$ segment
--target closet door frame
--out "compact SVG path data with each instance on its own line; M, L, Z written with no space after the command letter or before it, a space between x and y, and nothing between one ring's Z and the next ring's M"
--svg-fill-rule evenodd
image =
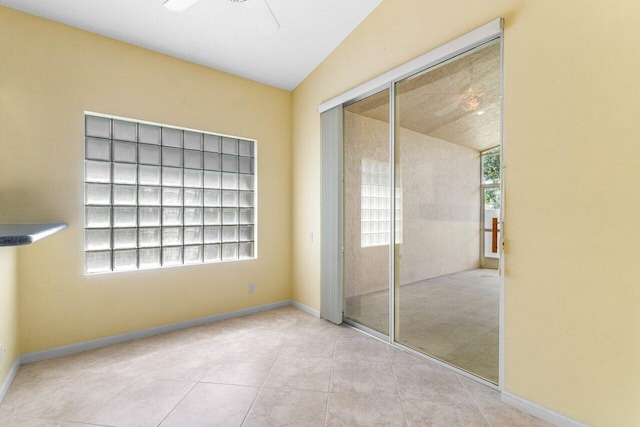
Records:
M341 94L319 105L316 110L321 114L322 142L322 222L321 317L338 324L343 322L343 269L344 255L343 216L343 185L344 179L343 148L343 106L351 104L383 90L389 89L390 103L389 121L390 175L391 225L395 228L395 84L399 81L432 67L493 40L500 39L501 117L504 111L503 68L503 18L498 18L379 76ZM500 258L499 349L499 362L498 385L489 382L396 342L394 336L395 322L395 250L390 250L389 261L389 336L384 335L352 322L345 322L414 355L426 359L493 388L504 390L504 252ZM505 160L503 121L501 119L501 170ZM505 197L504 174L500 184L503 206ZM390 231L390 247L395 248L395 231ZM504 230L504 208L500 214L500 229ZM502 248L505 236L503 231L499 247Z

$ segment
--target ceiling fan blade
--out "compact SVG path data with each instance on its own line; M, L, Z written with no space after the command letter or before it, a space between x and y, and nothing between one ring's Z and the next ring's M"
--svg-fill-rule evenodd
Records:
M253 16L255 23L258 28L264 35L268 35L276 33L281 28L274 14L266 0L248 0L246 3L248 8Z
M171 11L182 12L191 6L199 0L166 0L164 3L164 7Z

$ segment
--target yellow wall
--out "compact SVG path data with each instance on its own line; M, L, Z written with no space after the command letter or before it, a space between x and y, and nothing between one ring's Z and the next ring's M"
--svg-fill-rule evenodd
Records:
M18 324L18 288L16 271L17 267L16 258L16 249L4 247L0 249L0 345L2 345L2 350L0 366L0 389L8 374L19 355Z
M469 0L439 1L409 0L386 0L293 92L293 278L295 299L317 309L320 305L320 244L309 242L309 232L320 232L320 122L316 107L322 102L442 44L497 17L505 17L505 59L506 259L506 337L505 378L506 390L586 423L603 426L640 426L640 254L640 192L640 129L638 122L640 90L640 1L628 0L613 2L567 0L563 1Z
M26 353L48 348L288 299L291 295L290 227L291 205L291 93L189 63L5 8L0 8L0 139L2 155L0 159L0 222L38 222L57 221L70 223L68 229L18 251L18 271L20 294L20 332L21 352ZM87 276L83 275L83 114L84 110L239 136L258 140L259 196L259 259L233 263L213 264L147 271ZM256 282L256 294L247 295L248 282Z

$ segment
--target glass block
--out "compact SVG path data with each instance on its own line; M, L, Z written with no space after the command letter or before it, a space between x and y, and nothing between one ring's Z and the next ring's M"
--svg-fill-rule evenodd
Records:
M367 197L363 196L361 202L362 209L369 209L371 205L370 201L370 197Z
M238 175L234 173L223 173L222 176L222 188L226 190L237 190L238 188Z
M217 226L212 226L214 227L204 227L204 243L220 243L221 241L221 227Z
M113 229L113 243L114 249L122 249L137 248L137 228L123 228L121 229Z
M204 190L204 206L211 206L215 207L221 205L221 194L220 190Z
M162 184L166 186L174 186L181 187L183 184L183 178L182 169L176 168L166 167L162 167Z
M88 228L96 228L111 227L111 207L85 207L85 226Z
M203 153L199 151L195 151L185 150L184 153L184 168L203 169Z
M237 156L229 155L223 155L222 158L222 171L229 172L238 172L238 158Z
M137 250L133 249L134 250L119 250L113 252L113 263L114 271L126 271L133 270L137 269Z
M242 224L254 224L255 222L255 216L254 209L252 208L240 208L239 211L239 223Z
M85 204L92 205L111 205L111 185L107 184L98 184L87 183L85 186Z
M180 227L170 228L166 227L162 229L162 246L175 246L183 244L183 229Z
M144 185L161 185L161 166L153 166L139 165L139 184Z
M85 232L85 250L90 251L110 249L111 247L111 229L86 229Z
M148 248L146 249L140 249L138 254L139 260L139 269L159 268L161 265L161 248Z
M223 226L222 229L222 242L237 242L238 240L238 226Z
M177 226L182 225L183 221L183 209L179 207L175 207L171 208L163 208L162 211L163 217L162 215L163 226Z
M254 226L252 225L244 225L239 227L239 240L242 241L251 241L255 240L254 233Z
M254 190L255 188L255 175L240 175L238 176L239 182L238 188L241 190Z
M122 162L137 163L137 144L129 142L121 141L113 141L113 162Z
M253 207L254 205L254 192L248 191L240 191L239 194L239 206L242 207Z
M168 188L164 187L166 188L162 188L162 195L163 193L162 202L163 206L182 206L183 202L183 188Z
M252 157L254 156L253 143L253 141L241 140L239 140L239 153L237 153L241 156L245 156Z
M238 259L238 244L236 243L227 243L222 245L222 259L223 261L232 260Z
M221 224L221 212L220 208L204 208L204 224L207 225L217 225Z
M238 139L233 138L223 137L222 140L222 153L227 154L237 155L238 153Z
M144 164L157 165L161 165L161 148L157 146L142 144L138 144L139 158L139 163Z
M182 247L174 247L170 248L162 248L162 266L174 266L182 264Z
M127 227L133 227L137 226L137 208L131 207L113 207L113 226L118 228Z
M224 210L223 208L222 223L224 225L235 225L239 223L239 216L238 209L234 208L225 208Z
M139 205L144 206L161 206L161 187L156 187L140 186L138 189L139 196L138 194Z
M113 163L113 182L119 184L130 184L134 185L137 184L137 164L117 163Z
M222 193L222 206L225 207L237 207L238 205L238 191L224 190Z
M239 163L239 172L242 173L249 174L253 174L254 172L254 159L247 157L241 157L238 159Z
M113 139L136 142L137 140L137 123L133 122L118 120L113 119Z
M202 206L203 202L203 189L185 188L184 191L184 206Z
M100 117L85 115L85 135L90 136L111 139L111 119Z
M111 163L109 162L94 161L86 160L85 163L85 182L105 183L109 183L111 180Z
M203 208L190 208L184 207L184 225L201 225L203 222Z
M140 123L139 122L138 127L139 136L138 134L138 141L142 143L149 144L160 145L161 137L160 127L158 126L151 125Z
M220 165L220 154L215 153L211 153L205 152L204 155L204 169L208 170L219 171L221 170Z
M137 187L129 185L113 185L113 205L137 205Z
M221 188L221 176L220 172L218 172L204 171L204 188L210 188L217 189Z
M139 247L157 247L161 246L161 228L142 228L138 230L139 238Z
M182 167L182 158L183 150L175 148L169 147L162 147L162 158L163 166Z
M220 152L221 138L220 136L216 135L208 134L204 134L204 150L210 152Z
M111 251L103 251L101 252L85 252L85 272L90 274L91 273L98 273L107 272L111 271Z
M199 188L203 187L203 171L199 170L185 169L184 172L184 187L192 187Z
M168 146L182 148L182 130L170 128L162 127L162 146Z
M238 244L238 249L239 253L238 255L239 259L249 259L254 257L254 243L252 242L244 242Z
M110 161L111 159L111 142L108 140L93 138L85 138L85 159L101 160Z
M202 133L193 132L189 131L184 131L184 145L183 145L185 149L202 150L203 137Z
M188 246L184 247L184 264L198 264L203 262L203 246Z
M216 245L205 245L204 248L204 262L216 262L221 260L221 248L219 244L214 244Z
M184 245L195 244L203 244L203 227L184 227Z
M161 208L157 207L141 207L138 209L139 217L139 227L146 227L161 226Z

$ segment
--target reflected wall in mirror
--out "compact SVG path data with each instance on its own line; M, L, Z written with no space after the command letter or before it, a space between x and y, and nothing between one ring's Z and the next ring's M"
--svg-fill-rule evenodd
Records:
M390 214L391 202L390 179L389 106L389 89L354 103L344 108L344 285L344 316L346 320L355 322L384 335L388 335L389 327L389 300ZM366 116L373 110L382 114L382 119L373 119Z
M501 140L500 45L495 41L396 83L395 162L403 184L404 240L396 246L395 291L395 341L493 382L498 383L499 303L499 278L497 268L497 253L491 253L492 218L499 218L500 200L500 185L499 148ZM484 248L489 243L489 254Z

